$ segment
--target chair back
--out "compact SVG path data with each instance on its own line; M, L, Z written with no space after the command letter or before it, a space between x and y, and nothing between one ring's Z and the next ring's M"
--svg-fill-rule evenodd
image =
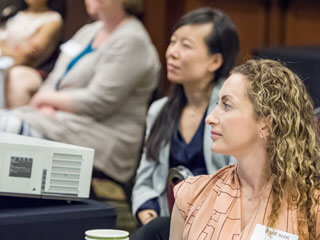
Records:
M174 205L175 200L174 196L174 192L173 190L175 186L176 185L180 182L192 176L194 176L193 175L189 169L183 166L177 166L179 167L169 169L169 173L168 174L166 190L167 195L168 205L170 214L170 216Z

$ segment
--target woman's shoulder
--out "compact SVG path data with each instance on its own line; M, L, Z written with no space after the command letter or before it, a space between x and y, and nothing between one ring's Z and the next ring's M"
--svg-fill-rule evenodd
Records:
M49 11L44 14L47 19L51 21L63 21L63 20L62 16L58 12L50 10L51 11Z
M24 10L23 11L19 11L14 17L18 19L32 19L35 21L47 22L54 21L63 21L63 19L61 15L56 11L50 10L40 13L35 13Z
M145 46L152 45L152 42L147 31L141 21L137 19L134 17L130 17L122 23L113 34L113 40L116 41L119 39L126 40L131 40L128 42L132 42L132 44L134 44L138 42L144 44Z
M229 165L219 170L213 175L201 175L194 177L189 178L185 180L180 183L174 188L175 200L177 205L180 210L187 212L190 206L194 205L195 202L200 201L208 195L213 189L222 187L222 185L229 184L228 180L233 179L229 176L234 174L236 168L235 165Z
M94 22L83 25L74 35L72 38L75 39L77 39L81 41L82 39L92 35L97 32L97 31L103 27L103 23L100 21L94 21Z
M235 165L229 165L225 167L218 170L215 174L211 175L200 175L193 177L191 177L185 180L178 184L175 188L175 195L178 197L188 192L196 195L198 195L194 193L200 193L207 190L208 189L212 189L212 186L216 184L225 183L230 175L234 173L235 169Z
M130 17L124 21L119 27L119 32L128 34L137 35L145 34L147 33L144 26L141 22L141 21L134 17Z
M168 100L168 97L163 97L155 101L150 105L149 109L149 113L156 113L160 111Z
M168 97L164 97L160 99L153 102L150 106L148 110L147 125L147 134L149 133L148 130L150 130L153 125L156 118L167 101L168 99Z

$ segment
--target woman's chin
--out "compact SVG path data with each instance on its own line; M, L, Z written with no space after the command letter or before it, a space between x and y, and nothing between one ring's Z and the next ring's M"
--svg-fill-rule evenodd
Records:
M172 77L167 77L167 78L171 83L178 84L182 84L183 82L184 81L180 79L182 78L176 77L170 76Z
M226 151L228 150L220 146L215 145L217 144L212 144L210 150L211 148L211 152L217 154L227 154L228 151Z

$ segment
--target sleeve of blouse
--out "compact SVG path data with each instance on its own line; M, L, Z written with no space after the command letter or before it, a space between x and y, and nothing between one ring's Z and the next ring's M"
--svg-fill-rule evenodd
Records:
M185 180L176 185L174 188L175 203L181 214L184 220L187 218L187 213L189 209L188 203L190 192L191 185Z
M200 175L188 178L175 186L174 189L175 203L181 214L184 220L188 217L189 211L193 206L195 204L200 201L204 197L206 197L211 190L215 183L217 178L213 175Z
M198 198L199 194L207 184L206 184L210 178L209 175L198 175L200 176L191 177L181 182L174 187L174 189L175 203L179 210L184 220L185 219L186 219L189 211L193 204L196 200Z

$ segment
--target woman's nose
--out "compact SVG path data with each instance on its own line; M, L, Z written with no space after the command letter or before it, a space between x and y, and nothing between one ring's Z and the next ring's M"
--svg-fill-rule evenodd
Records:
M211 125L215 125L219 123L219 119L217 117L217 113L216 115L217 110L217 106L206 118L206 124Z
M174 44L169 46L167 50L166 57L169 58L169 57L178 58L179 54L179 50L178 45L177 43Z

